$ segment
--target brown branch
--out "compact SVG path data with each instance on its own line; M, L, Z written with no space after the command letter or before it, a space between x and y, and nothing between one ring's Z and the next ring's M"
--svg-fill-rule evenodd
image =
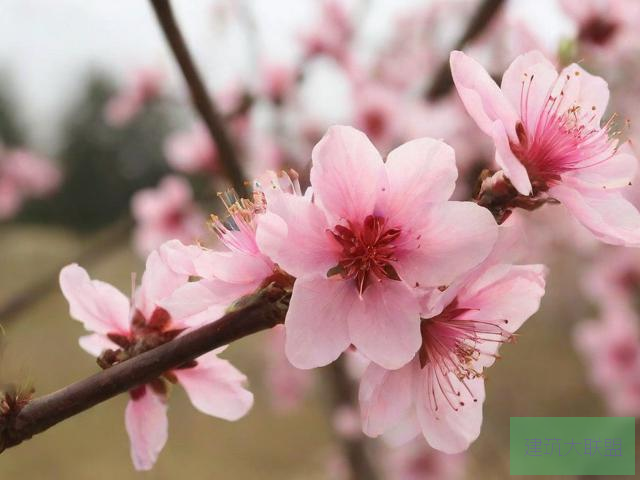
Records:
M225 125L225 122L219 110L209 95L187 47L172 10L169 0L150 0L151 4L164 34L184 77L190 93L192 103L202 118L220 153L220 161L225 174L229 179L236 190L241 196L246 196L247 188L237 152Z
M206 325L160 346L50 394L31 401L18 412L12 412L4 417L0 417L0 451L19 444L57 424L117 395L150 381L166 372L200 356L205 353L262 330L268 329L284 321L290 295L278 286L270 285L242 306L227 314L217 321Z
M500 10L506 0L482 0L461 37L451 50L461 50L468 43L477 37L485 29ZM436 100L448 93L453 85L453 81L449 64L449 58L448 55L437 71L433 81L426 89L424 93L425 99L432 101Z
M49 271L0 306L0 322L3 326L39 299L53 290L58 284L59 271L66 265L73 262L88 265L105 257L128 240L131 229L131 220L117 222L103 237L88 247L76 257Z
M347 436L341 435L339 439L345 456L350 469L350 480L376 480L380 478L374 465L371 458L370 453L367 449L367 439L360 433L353 436ZM332 388L332 405L331 403L332 414L342 408L348 408L356 410L358 402L356 392L356 387L347 372L344 357L341 357L327 367L328 380Z

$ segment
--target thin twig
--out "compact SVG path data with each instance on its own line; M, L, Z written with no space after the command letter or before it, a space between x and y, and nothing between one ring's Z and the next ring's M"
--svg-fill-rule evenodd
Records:
M225 125L222 115L209 95L187 47L172 10L169 0L149 0L164 34L184 77L190 93L192 102L202 118L220 153L220 161L225 174L239 194L243 196L247 195L247 188L237 152Z
M482 0L460 39L457 42L452 50L461 50L468 43L482 33L499 11L504 4L506 0ZM426 89L424 93L425 99L432 101L436 100L448 93L453 85L453 81L449 64L449 58L448 55L437 71L433 81Z
M31 401L18 412L13 412L8 418L11 423L0 430L0 451L19 444L61 422L115 396L157 378L165 372L180 366L210 351L252 334L272 327L283 322L288 305L288 293L276 286L269 286L245 305L227 314L220 319L197 329L160 346L50 394Z

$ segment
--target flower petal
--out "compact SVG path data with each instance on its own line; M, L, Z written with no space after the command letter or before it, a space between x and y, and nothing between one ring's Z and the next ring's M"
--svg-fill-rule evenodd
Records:
M171 269L162 259L157 250L153 251L147 258L145 271L142 278L140 287L136 293L136 306L146 318L150 318L157 305L163 300L168 297L179 287L188 282L188 275L182 273L178 273Z
M88 353L96 357L100 356L102 352L108 349L115 349L120 348L103 335L97 334L89 334L91 335L86 335L79 338L79 343L80 347L84 349Z
M257 242L261 250L282 268L289 273L297 277L305 275L326 275L329 269L337 264L338 258L339 245L330 236L327 232L329 227L326 217L320 208L303 197L286 194L282 194L276 204L268 206L269 211L258 217Z
M388 369L397 369L408 363L414 356L421 344L419 307L418 300L404 282L389 280L379 281L374 281L367 287L361 298L357 299L348 318L349 333L351 341L364 356L381 366Z
M168 423L166 399L154 393L150 387L142 386L143 393L135 399L130 399L125 410L125 424L130 439L132 460L136 470L150 470L156 461L168 438Z
M513 105L509 102L500 89L486 71L477 61L459 51L453 51L450 56L450 61L452 76L459 95L469 114L485 134L491 135L492 125L497 120L503 123L506 130L511 137L515 138L515 126L519 119Z
M212 351L202 356L197 358L197 365L193 368L173 370L179 382L183 386L195 408L206 414L231 421L237 420L245 415L253 405L253 394L244 388L247 378L229 362L217 357Z
M421 234L418 247L408 250L406 254L400 257L397 266L398 273L410 286L432 287L448 285L457 277L479 264L489 255L497 239L498 229L491 213L486 209L470 202L443 202L432 206L423 211L424 223L421 227Z
M531 183L526 169L517 157L513 154L508 137L503 124L496 121L493 125L491 135L496 148L495 159L497 164L503 169L504 173L509 179L518 192L524 195L529 195L532 191Z
M485 394L484 387L484 380L480 378L469 380L464 380L465 385L452 373L448 373L446 378L429 367L422 371L421 380L416 401L417 407L417 415L425 438L431 447L449 454L458 453L466 450L469 446L479 435L482 423L482 406ZM448 391L449 401L439 386L440 385ZM435 375L439 375L439 379L434 379ZM460 392L459 396L454 392Z
M312 154L311 182L316 196L329 213L334 216L333 220L346 219L354 221L361 221L373 212L380 183L384 176L384 165L379 153L363 132L347 126L332 126L314 148Z
M319 277L296 279L291 300L285 322L286 336L285 351L288 359L296 368L307 369L326 365L337 359L340 355L351 343L348 332L347 319L357 298L355 286L346 281Z
M560 201L578 221L594 234L596 238L608 244L630 246L640 246L640 212L618 192L599 189L588 189L565 183L554 186L549 191L550 196Z
M74 263L63 268L60 273L60 284L62 292L69 303L71 317L82 322L86 329L100 334L115 333L127 334L129 328L129 314L130 310L129 301L123 294L114 287L106 283L96 280L91 280L86 270Z
M420 138L406 143L396 148L389 154L385 165L389 183L388 194L382 199L384 206L385 216L395 219L407 219L399 223L411 222L415 215L421 215L421 211L424 205L434 202L439 202L448 200L454 190L458 173L455 162L455 153L450 146L441 141L428 138Z
M370 437L376 437L392 429L404 419L413 402L413 374L415 366L413 361L398 370L388 370L371 362L362 376L359 391L359 402L360 406L363 432Z

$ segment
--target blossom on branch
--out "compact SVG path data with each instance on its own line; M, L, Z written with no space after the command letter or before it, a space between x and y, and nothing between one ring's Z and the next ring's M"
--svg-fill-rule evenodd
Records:
M131 304L125 295L109 284L91 279L85 270L75 264L63 268L60 274L60 284L64 295L69 303L71 316L84 324L85 328L94 333L80 338L80 346L89 353L97 357L100 366L107 368L172 340L193 326L177 320L160 304L176 290L188 282L188 276L171 270L155 251L149 255L140 287L136 289ZM150 470L168 439L167 402L168 391L171 384L181 384L195 408L206 414L232 421L243 417L253 405L253 394L244 388L246 377L228 362L216 356L227 347L223 347L167 372L155 379L130 391L130 399L125 412L125 422L131 445L131 453L135 469Z

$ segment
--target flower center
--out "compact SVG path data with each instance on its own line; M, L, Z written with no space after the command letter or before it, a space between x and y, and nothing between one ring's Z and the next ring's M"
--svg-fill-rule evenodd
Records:
M511 150L526 168L534 189L534 193L547 190L554 183L560 181L561 174L597 165L608 160L616 153L617 147L616 142L609 136L614 116L602 127L593 124L596 117L596 106L585 108L575 103L568 106L564 98L564 89L569 82L576 81L581 72L577 71L572 75L567 75L551 88L546 102L532 123L529 113L529 96L534 80L534 76L525 74L525 78L522 83L520 106L522 121L516 125L517 142L510 142Z
M460 389L455 386L449 374L453 374L467 390L473 401L477 401L465 382L483 376L482 370L477 369L476 361L483 355L499 358L497 354L484 350L483 346L489 343L504 343L513 341L515 336L501 326L508 323L508 320L473 320L464 318L465 314L474 310L458 306L456 299L437 316L427 319L423 319L421 325L422 345L418 353L421 368L429 378L430 385L428 394L432 408L437 411L439 407L435 391L436 387L440 391L450 407L457 411L459 406L463 406Z
M398 228L387 228L386 221L383 217L368 215L360 226L349 223L349 227L337 224L330 233L342 248L341 257L337 265L328 272L328 276L339 274L346 279L354 279L359 293L363 292L374 278L380 281L385 278L396 280L401 280L391 262L396 262L395 251L395 241L400 235L402 231Z

